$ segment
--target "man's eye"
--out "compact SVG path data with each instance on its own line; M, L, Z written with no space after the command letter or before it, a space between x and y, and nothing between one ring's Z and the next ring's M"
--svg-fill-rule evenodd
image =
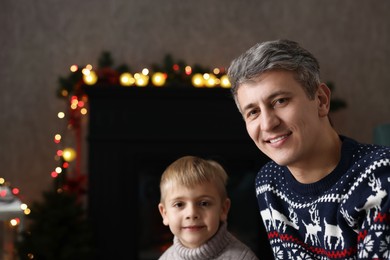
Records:
M247 117L250 118L254 117L259 114L259 110L257 109L253 109L249 111L248 110Z
M286 98L282 98L275 100L272 104L273 107L280 105L282 105L288 101Z

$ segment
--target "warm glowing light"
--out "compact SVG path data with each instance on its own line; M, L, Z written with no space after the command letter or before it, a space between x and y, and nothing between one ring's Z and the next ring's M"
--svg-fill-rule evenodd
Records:
M66 148L63 150L63 154L62 156L65 161L69 162L73 161L76 157L76 151L72 148Z
M216 76L213 74L205 74L204 76L205 80L205 84L207 88L208 87L210 88L215 86L216 84Z
M131 86L135 83L135 79L134 79L132 74L128 72L126 72L121 74L119 80L120 80L120 84L123 86Z
M166 74L159 72L155 72L157 73L154 73L152 77L152 81L153 85L158 86L163 86L165 84L167 76Z
M62 138L60 134L56 134L54 138L55 142L58 143L60 142L61 138Z
M178 71L180 68L178 64L174 64L173 66L173 70L176 71Z
M0 178L0 184L4 184L5 183L5 179L4 178Z
M65 117L65 113L64 112L60 112L56 115L59 116L57 117L61 119Z
M149 81L149 77L146 75L140 73L136 73L134 76L135 80L137 86L142 87L147 86Z
M12 191L13 194L16 195L20 193L20 190L17 188L13 188Z
M56 173L60 174L62 172L62 168L60 167L56 167L55 170Z
M31 212L32 211L28 208L27 207L24 211L25 216L26 215L29 215Z
M57 149L56 155L58 156L62 156L63 155L63 151L59 149L58 151Z
M20 219L19 218L15 218L10 220L10 225L15 227L15 226L19 225L20 221Z
M91 72L91 70L86 68L83 68L81 72L82 72L83 75L89 75Z
M22 203L20 206L20 207L22 210L26 210L28 208L27 205L28 204Z
M73 65L70 67L70 71L72 72L76 72L78 70L78 66L77 65Z
M58 175L58 173L54 171L51 172L51 177L54 178L56 178Z
M82 108L80 111L81 114L86 115L88 111L86 108Z
M78 105L79 102L77 98L73 97L72 97L71 101L71 105L70 106L73 110L76 109L77 109Z
M192 74L192 70L191 66L186 66L185 69L185 74L187 75L191 75Z
M84 70L83 68L83 80L85 83L85 84L89 85L93 85L98 81L98 77L96 73L97 72L91 71L88 72L90 73L84 73L85 68Z
M192 85L196 87L203 87L204 85L204 79L202 75L203 74L197 73L193 75L192 80Z
M61 89L61 94L63 97L67 97L69 94L69 92L67 90L63 89L62 91Z
M146 68L145 67L142 71L143 76L144 75L148 75L149 74L149 70Z
M220 79L220 83L221 87L226 88L230 88L231 86L231 84L229 80L227 75L223 75Z
M218 68L214 68L213 73L217 75L220 73L220 69Z
M86 69L91 71L93 68L94 67L90 64L87 64L85 67Z

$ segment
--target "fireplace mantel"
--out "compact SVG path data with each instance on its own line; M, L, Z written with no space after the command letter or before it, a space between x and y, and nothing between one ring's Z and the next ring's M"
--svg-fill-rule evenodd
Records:
M150 87L128 87L96 86L85 88L89 102L89 118L87 138L88 148L88 211L97 241L100 259L118 259L125 254L128 259L153 259L158 255L167 241L171 242L171 235L168 228L163 226L157 207L159 196L159 178L163 171L171 162L184 155L196 155L217 160L225 167L230 177L230 192L242 185L244 176L251 174L249 186L247 190L249 201L238 201L242 197L237 196L236 202L232 197L232 209L229 215L229 228L240 236L242 217L246 216L253 221L251 229L261 224L254 195L254 173L268 160L255 146L246 132L244 122L236 107L228 89L216 88L211 89L187 87L166 88ZM252 210L241 215L243 205ZM255 243L252 247L254 251L259 249ZM139 219L131 223L130 219ZM118 232L123 234L117 237Z

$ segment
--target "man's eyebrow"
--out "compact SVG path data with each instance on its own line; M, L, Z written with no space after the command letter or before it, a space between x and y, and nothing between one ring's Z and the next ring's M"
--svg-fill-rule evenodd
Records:
M283 90L278 90L280 91L277 91L273 93L266 98L266 100L270 100L271 98L271 100L278 96L283 95L290 95L291 93L291 92Z
M251 103L247 105L242 108L242 110L243 112L249 110L254 107L255 107L255 104L253 103Z
M272 100L278 96L285 95L290 95L291 93L291 92L283 90L279 90L279 91L274 92L270 94L270 95L265 98L266 101ZM243 107L242 111L245 111L254 107L256 107L257 106L253 103L249 103L249 104Z

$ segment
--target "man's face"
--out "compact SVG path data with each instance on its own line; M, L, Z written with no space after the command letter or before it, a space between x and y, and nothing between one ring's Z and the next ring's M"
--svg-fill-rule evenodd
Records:
M237 98L240 110L245 121L248 134L260 150L270 158L280 165L293 166L298 166L312 159L313 154L316 154L316 143L321 136L322 128L327 117L328 109L328 103L329 97L322 87L319 87L313 100L309 99L302 87L294 78L293 72L281 71L270 71L263 74L254 82L244 84L239 87L237 94Z

